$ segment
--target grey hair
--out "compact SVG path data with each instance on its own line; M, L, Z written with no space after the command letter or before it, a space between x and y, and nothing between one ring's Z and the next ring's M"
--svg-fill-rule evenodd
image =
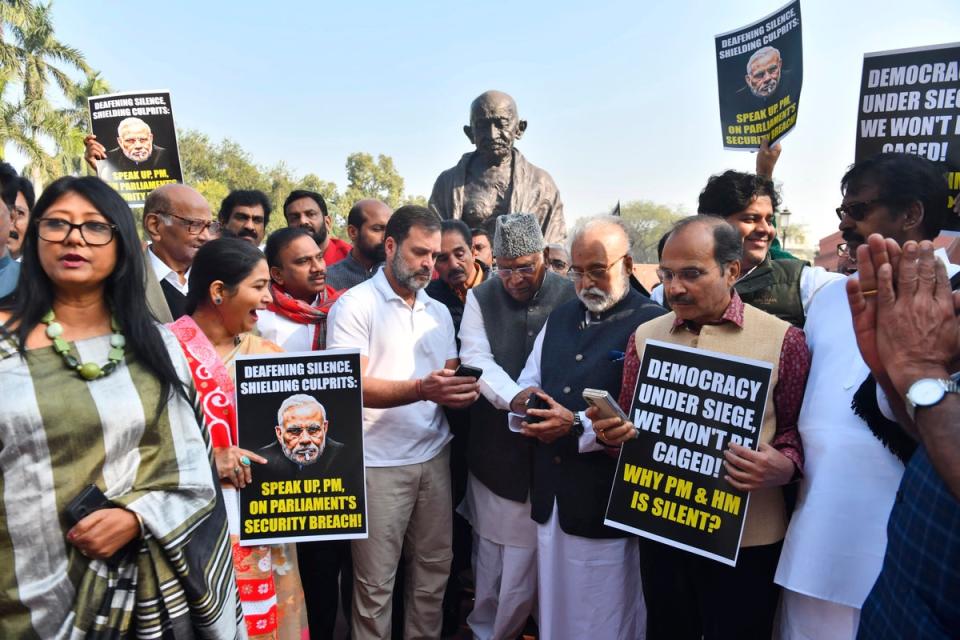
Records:
M627 241L628 251L632 253L633 235L631 228L621 217L607 214L603 214L587 218L583 218L576 224L568 241L566 249L568 254L572 256L572 247L586 232L597 227L608 226L614 226L619 228L622 232Z
M305 394L295 394L285 399L278 410L277 415L277 426L283 426L283 414L291 408L310 404L314 404L319 407L326 420L326 411L324 406L312 396Z
M739 232L722 218L707 214L699 214L683 218L674 224L668 234L667 241L676 233L692 225L699 224L712 229L714 241L714 258L720 267L725 268L728 264L742 259L742 238Z
M772 46L765 46L753 53L748 60L746 66L747 73L749 76L751 64L757 59L771 53L776 53L778 57L782 58L779 50Z
M127 128L140 125L145 126L152 133L150 126L146 122L139 118L135 117L127 117L119 122L117 130L118 136L122 136L122 131Z

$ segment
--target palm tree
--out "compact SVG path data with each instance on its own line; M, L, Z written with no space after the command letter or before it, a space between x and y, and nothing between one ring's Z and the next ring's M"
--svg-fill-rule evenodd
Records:
M0 146L11 142L28 157L30 174L39 188L44 180L59 174L54 155L46 148L64 149L75 146L70 134L75 125L67 113L54 107L49 88L54 84L71 103L80 90L69 74L69 70L80 70L89 77L92 73L80 51L60 42L55 38L50 3L32 3L25 0L0 0L0 70L0 96L6 118L0 126ZM21 91L19 99L11 103L6 96L7 90L18 87Z

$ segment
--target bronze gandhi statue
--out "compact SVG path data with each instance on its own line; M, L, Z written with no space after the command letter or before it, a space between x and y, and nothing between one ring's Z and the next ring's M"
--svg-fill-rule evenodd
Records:
M428 205L444 219L462 219L470 228L484 228L493 237L497 217L504 214L522 212L533 213L539 221L546 242L564 242L566 234L562 203L556 185L548 173L528 161L513 145L527 128L527 122L519 118L515 101L508 95L498 91L486 91L471 103L470 124L464 127L465 134L476 147L476 151L464 154L457 165L440 174L434 185Z

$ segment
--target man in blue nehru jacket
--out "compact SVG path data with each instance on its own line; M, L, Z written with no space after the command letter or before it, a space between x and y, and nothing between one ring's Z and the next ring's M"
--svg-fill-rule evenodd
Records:
M583 413L587 406L581 394L585 388L606 389L613 399L619 396L623 365L622 349L637 326L665 313L664 309L630 287L632 269L629 236L625 223L619 217L601 216L587 220L573 232L569 275L573 280L578 298L560 305L550 314L517 381L521 387L539 387L538 395L549 405L547 409L525 409L523 392L510 402L513 413L511 424L534 441L531 501L531 514L537 525L539 624L542 637L556 639L592 637L608 639L641 637L645 624L637 540L629 534L602 524L617 462L598 441ZM531 425L530 416L542 419Z

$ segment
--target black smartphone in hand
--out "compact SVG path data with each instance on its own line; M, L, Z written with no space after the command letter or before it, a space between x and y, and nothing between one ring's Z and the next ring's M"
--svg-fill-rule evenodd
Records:
M550 408L549 404L534 391L529 397L526 403L526 409L541 409L545 410ZM524 420L529 424L535 424L544 420L543 417L531 415L528 412Z
M92 513L100 509L109 508L113 505L96 485L92 484L86 487L65 506L65 514L71 525L75 525L81 520Z
M455 377L472 377L479 380L483 373L482 369L462 364L459 365L454 374Z

